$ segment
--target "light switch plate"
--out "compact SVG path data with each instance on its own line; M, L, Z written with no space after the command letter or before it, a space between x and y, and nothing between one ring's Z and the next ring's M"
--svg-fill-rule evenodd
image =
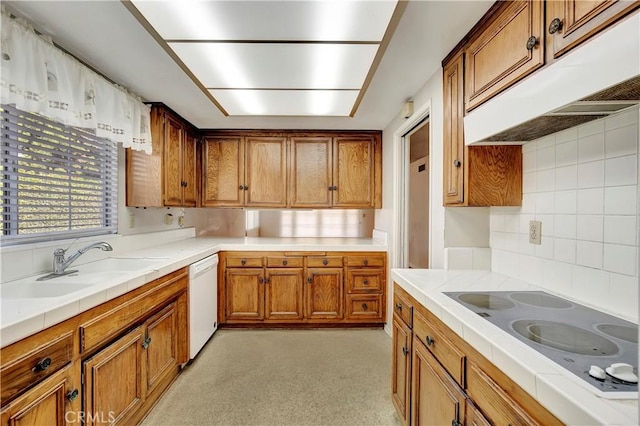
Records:
M541 243L541 230L542 222L540 221L530 221L529 226L529 241L530 243L540 245Z

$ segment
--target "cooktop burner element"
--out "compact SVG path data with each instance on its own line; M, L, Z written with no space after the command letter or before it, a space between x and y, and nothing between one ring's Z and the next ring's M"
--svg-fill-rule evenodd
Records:
M565 324L555 322L539 320L517 320L512 325L513 329L522 336L534 342L554 348L577 354L597 356L600 355L614 355L619 352L618 347L610 340L597 334L581 328Z
M560 309L565 309L570 308L574 305L568 301L540 292L541 293L523 292L521 293L512 293L511 298L515 300L526 304L545 308Z
M623 363L632 365L632 372L637 375L638 349L638 326L630 322L541 291L498 291L494 292L449 292L445 294L506 332L571 372L600 391L607 397L637 397L637 383L629 383L604 373L610 365ZM588 374L595 369L601 369L605 379L595 378Z
M459 296L462 301L480 308L484 308L492 310L510 309L516 306L514 303L506 299L489 294L485 293L464 293Z

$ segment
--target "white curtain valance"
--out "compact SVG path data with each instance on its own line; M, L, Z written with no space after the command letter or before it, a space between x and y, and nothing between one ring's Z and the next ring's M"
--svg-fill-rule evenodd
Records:
M150 129L150 108L138 98L130 94L120 87L112 84L96 73L40 36L22 20L12 18L2 9L0 76L1 90L0 100L2 104L10 104L23 111L40 114L70 126L94 129L97 135L121 144L126 147L151 153L152 149Z

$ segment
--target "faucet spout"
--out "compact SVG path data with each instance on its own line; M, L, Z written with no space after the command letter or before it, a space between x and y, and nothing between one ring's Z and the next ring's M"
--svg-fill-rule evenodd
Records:
M111 245L106 242L98 242L82 248L65 260L65 256L66 250L58 248L54 251L53 268L53 275L61 275L65 274L66 268L70 266L75 260L83 254L91 249L96 248L105 251L112 251L113 249Z

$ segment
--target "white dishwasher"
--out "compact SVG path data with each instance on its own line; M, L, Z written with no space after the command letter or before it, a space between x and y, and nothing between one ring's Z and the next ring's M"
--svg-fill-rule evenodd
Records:
M190 280L189 287L189 302L190 338L190 359L194 359L198 353L217 329L217 274L218 256L215 254L199 261L191 265L189 269Z

